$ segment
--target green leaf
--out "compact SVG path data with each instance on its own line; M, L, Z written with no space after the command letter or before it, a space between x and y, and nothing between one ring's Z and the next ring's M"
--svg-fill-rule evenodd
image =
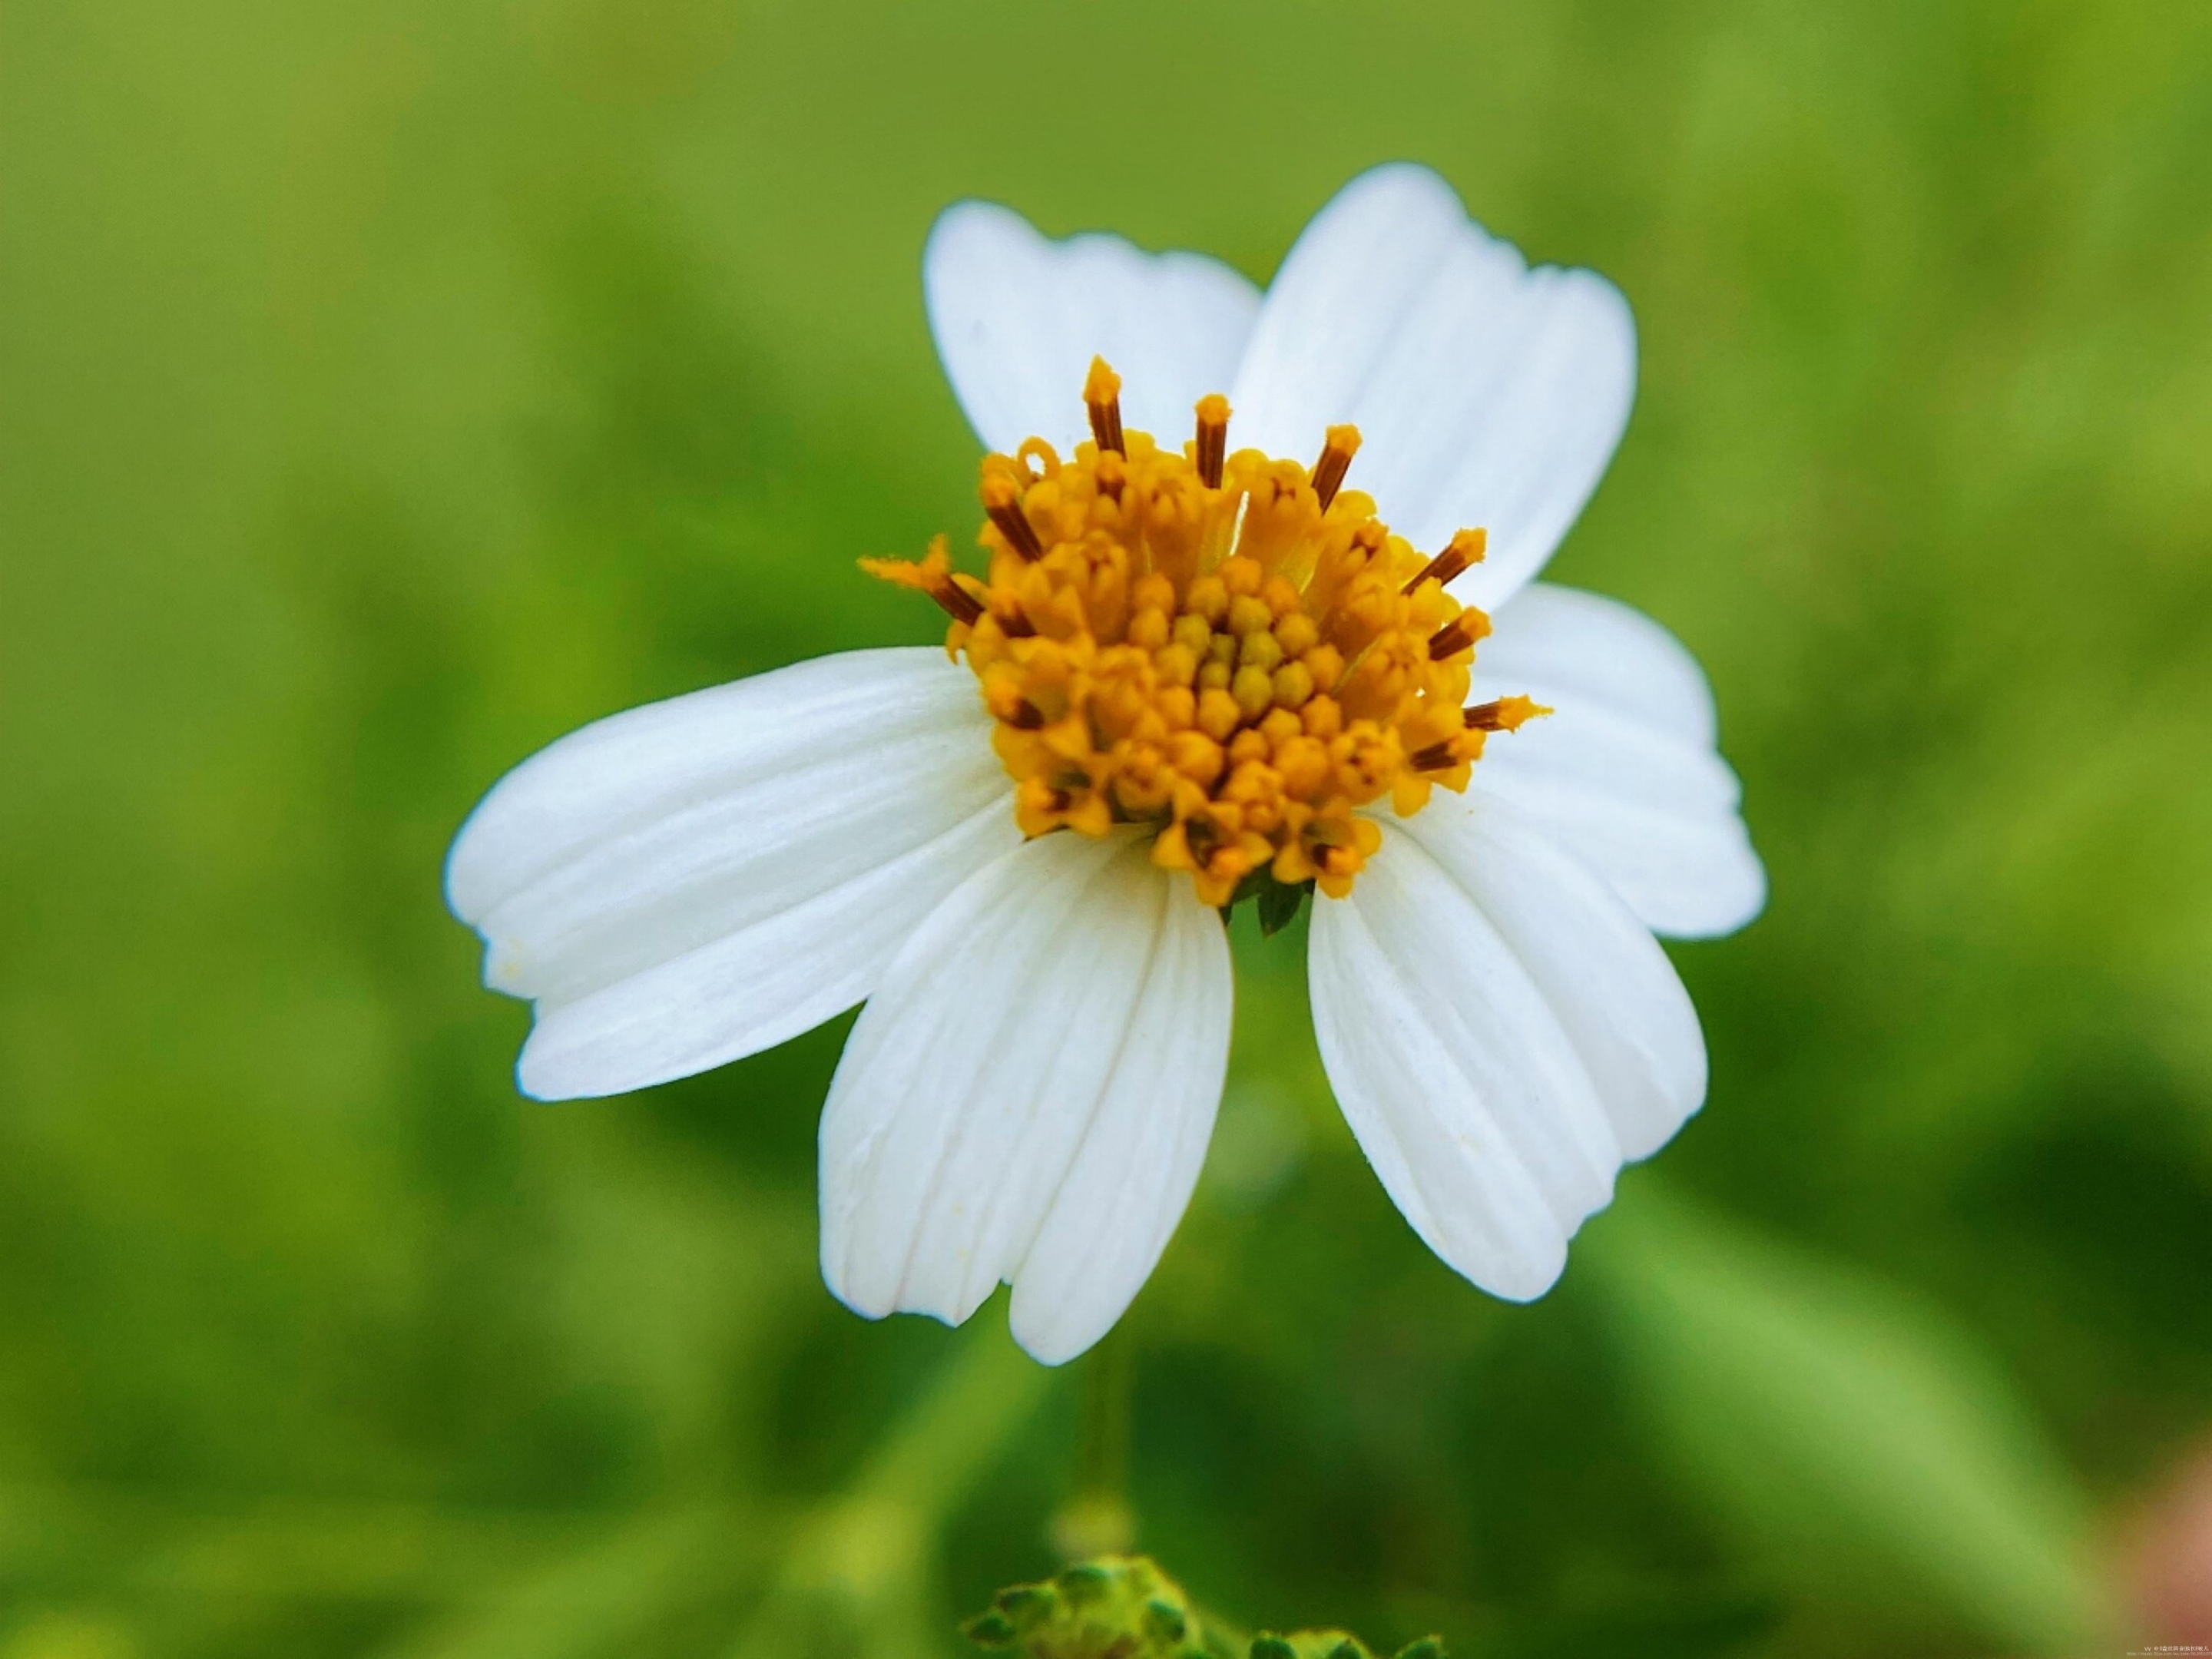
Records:
M1935 1603L1957 1620L2027 1652L2073 1654L2112 1638L2116 1614L2086 1552L2086 1502L1998 1364L1966 1334L1904 1289L1844 1263L1817 1258L1669 1197L1646 1179L1635 1182L1583 1247L1605 1287L1631 1375L1689 1484L1770 1557L1772 1568L1816 1595L1858 1595L1902 1603Z

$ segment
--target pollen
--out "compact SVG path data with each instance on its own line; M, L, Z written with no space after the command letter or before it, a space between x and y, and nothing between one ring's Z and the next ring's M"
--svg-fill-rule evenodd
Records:
M1418 812L1437 787L1462 792L1489 737L1547 711L1522 696L1467 706L1472 664L1490 619L1446 589L1484 555L1484 532L1464 529L1431 556L1417 551L1379 520L1373 499L1344 485L1361 440L1356 427L1329 427L1314 467L1226 446L1233 411L1218 394L1196 404L1192 438L1176 451L1121 423L1119 375L1096 358L1081 392L1092 437L1065 459L1040 438L981 464L983 577L955 573L942 537L922 561L862 560L868 573L929 596L950 617L946 648L975 674L1024 835L1148 830L1155 864L1189 872L1200 901L1221 908L1267 883L1343 897L1382 842L1372 810Z

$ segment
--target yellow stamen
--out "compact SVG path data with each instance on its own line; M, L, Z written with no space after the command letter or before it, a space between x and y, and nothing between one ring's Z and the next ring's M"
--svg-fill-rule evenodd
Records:
M945 538L940 535L933 539L928 555L920 562L892 559L864 557L858 562L862 570L884 581L927 594L959 624L972 625L982 613L983 603L960 584L960 579L951 573Z
M1122 453L1124 447L1119 400L1121 380L1100 356L1093 357L1084 392L1090 423L1098 448L1103 452Z
M1005 471L988 472L981 487L981 498L989 519L1016 551L1027 560L1041 557L1043 549L1022 504L1020 489Z
M1227 428L1231 411L1226 398L1217 392L1201 398L1196 407L1197 427L1195 463L1200 479L1210 489L1221 487Z
M1425 581L1435 580L1439 586L1447 586L1467 569L1485 558L1486 550L1486 532L1481 529L1459 531L1445 549L1434 556L1403 590L1409 595Z
M1422 773L1446 770L1458 764L1465 757L1461 753L1460 745L1448 738L1425 746L1408 757L1407 767L1413 772Z
M1466 530L1426 560L1378 520L1371 499L1341 484L1360 438L1352 427L1332 427L1315 468L1226 446L1230 405L1216 394L1197 404L1197 438L1180 454L1120 425L1119 377L1097 360L1084 389L1094 436L1067 461L1035 438L982 466L984 577L955 575L940 539L920 563L864 560L871 574L928 595L953 617L946 642L977 674L997 753L1015 782L1015 816L1023 832L1103 835L1121 825L1149 833L1154 863L1188 872L1201 902L1225 906L1249 877L1343 896L1382 842L1374 811L1418 811L1436 787L1463 790L1487 735L1545 712L1524 696L1466 707L1474 647L1490 632L1487 617L1444 591L1483 551L1482 532Z
M1550 714L1555 711L1522 695L1515 695L1468 707L1463 712L1464 726L1470 730L1515 732L1528 720Z
M1361 442L1361 435L1356 425L1342 424L1329 427L1325 433L1325 447L1313 470L1312 482L1319 503L1325 512L1332 503Z
M1444 661L1472 648L1489 631L1486 617L1480 611L1463 611L1430 637L1426 643L1427 654L1435 661ZM1417 582L1413 585L1417 588L1421 585Z

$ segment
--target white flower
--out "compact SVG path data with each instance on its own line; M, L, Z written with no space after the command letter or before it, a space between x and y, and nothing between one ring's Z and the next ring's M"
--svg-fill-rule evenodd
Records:
M1121 1316L1162 1253L1197 1180L1224 1080L1231 1019L1231 958L1214 905L1258 887L1277 918L1316 881L1309 973L1321 1054L1351 1127L1395 1203L1438 1255L1486 1291L1525 1300L1552 1285L1581 1219L1607 1203L1619 1165L1660 1147L1704 1098L1706 1056L1693 1009L1654 937L1721 934L1756 915L1765 893L1700 670L1662 628L1613 600L1530 580L1583 507L1625 427L1635 378L1633 325L1619 292L1589 272L1528 267L1425 169L1396 165L1358 178L1308 227L1265 297L1221 264L1093 235L1050 242L1005 208L963 204L938 222L924 259L930 319L955 391L986 445L987 577L953 573L941 547L920 566L878 567L953 613L950 645L842 653L611 717L552 744L498 783L459 834L447 872L451 907L487 939L486 982L536 1004L518 1080L539 1097L609 1095L695 1073L779 1043L865 999L821 1121L822 1265L830 1289L856 1310L964 1319L1005 1280L1016 1338L1048 1364L1083 1352Z

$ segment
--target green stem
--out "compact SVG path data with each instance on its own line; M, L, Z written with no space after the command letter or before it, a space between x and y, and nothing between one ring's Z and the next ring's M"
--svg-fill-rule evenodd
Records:
M1117 1327L1081 1363L1082 1396L1073 1493L1052 1520L1052 1538L1063 1556L1072 1560L1128 1553L1135 1546L1136 1522L1128 1495L1133 1382L1133 1354L1128 1337Z
M1085 1367L1079 1446L1079 1492L1091 1496L1127 1499L1132 1414L1133 1368L1129 1342L1118 1328L1106 1337L1093 1352Z

